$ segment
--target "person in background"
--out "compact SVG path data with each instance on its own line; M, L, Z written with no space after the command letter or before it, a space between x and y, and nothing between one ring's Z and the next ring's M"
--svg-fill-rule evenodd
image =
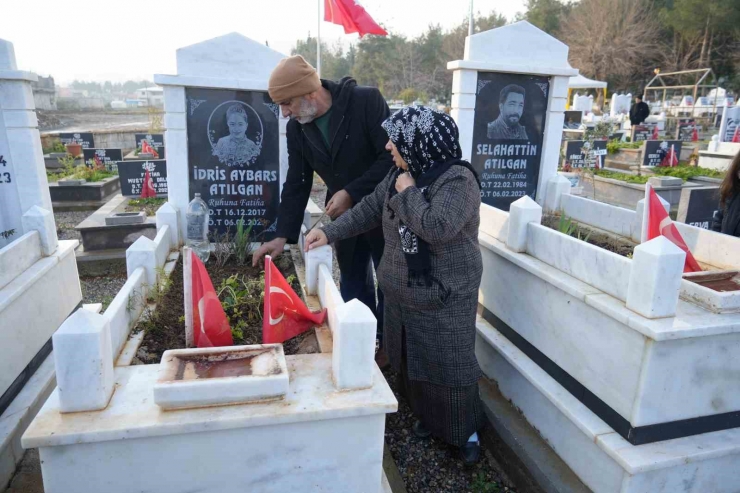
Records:
M740 153L738 153L733 160L720 187L720 195L719 210L715 211L712 223L712 230L740 238Z
M650 109L647 103L645 103L640 95L635 96L635 102L632 106L629 113L631 125L639 125L643 123L650 115Z
M382 225L386 247L377 273L379 285L385 296L384 345L392 367L400 376L402 391L417 419L411 431L422 439L433 434L460 448L461 457L466 466L478 462L480 449L477 432L485 422L476 383L482 374L475 355L475 327L482 262L478 239L480 196L480 183L476 173L462 157L457 127L453 119L444 113L423 107L411 107L400 110L382 124L390 138L387 145L396 166L372 193L336 221L320 229L314 229L306 236L306 248L310 249L358 235Z
M327 185L326 214L335 220L373 191L392 166L391 156L385 151L387 135L380 125L390 114L387 104L377 88L359 87L354 79L346 77L337 83L320 79L315 69L299 55L281 60L270 76L268 90L270 97L279 104L284 117L290 117L287 127L287 142L289 162L287 177L283 186L277 221L276 238L262 245L253 256L254 266L267 254L275 257L281 254L286 243L297 243L305 210L312 188L314 171L318 174ZM369 307L378 320L377 335L382 342L383 295L380 290L376 293L373 270L378 264L383 253L383 236L380 228L371 228L360 235L336 243L337 262L340 270L340 289L344 301L357 299ZM387 359L381 349L375 359L381 368L387 365Z

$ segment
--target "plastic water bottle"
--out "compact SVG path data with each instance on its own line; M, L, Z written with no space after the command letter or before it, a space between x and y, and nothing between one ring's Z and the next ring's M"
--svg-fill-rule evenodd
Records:
M187 224L186 243L204 263L209 259L210 253L210 243L208 237L209 211L207 204L201 198L200 193L195 193L195 197L188 205L186 216Z

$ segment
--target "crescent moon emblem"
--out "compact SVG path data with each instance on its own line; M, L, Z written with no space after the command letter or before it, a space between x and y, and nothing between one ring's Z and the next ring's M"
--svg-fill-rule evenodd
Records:
M291 305L293 305L293 301L291 297L282 289L274 286L270 286L270 295L274 293L282 294L289 300ZM270 325L275 325L281 322L284 318L285 312L284 312L276 319L272 318L271 312L269 315L269 321Z

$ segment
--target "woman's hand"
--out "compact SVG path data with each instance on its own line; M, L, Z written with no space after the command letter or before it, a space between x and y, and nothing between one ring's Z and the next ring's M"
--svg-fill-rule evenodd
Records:
M398 193L403 192L406 188L417 185L414 179L408 171L399 175L396 180L395 187Z
M308 252L308 251L328 244L328 239L326 235L322 230L318 229L312 229L308 234L305 239L305 251Z

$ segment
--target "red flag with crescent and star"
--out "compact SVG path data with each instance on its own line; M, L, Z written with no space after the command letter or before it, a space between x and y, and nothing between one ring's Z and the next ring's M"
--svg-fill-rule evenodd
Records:
M141 153L146 154L151 154L154 158L158 159L159 158L159 154L158 153L146 140L142 140L142 148Z
M191 287L193 311L193 341L197 347L220 347L233 345L233 338L228 319L223 309L220 301L211 281L205 266L191 249Z
M324 322L326 315L326 310L316 313L311 312L294 291L272 261L269 255L265 257L265 286L263 324L263 344L274 343L281 343L302 333L314 326Z
M139 198L151 198L156 197L156 191L155 191L149 169L146 169L144 180L142 186L142 190Z
M653 127L652 135L652 139L655 140L659 140L659 133L657 124L656 123Z
M647 223L643 228L643 243L662 235L672 242L686 253L684 272L701 272L702 269L694 257L685 241L675 225L670 218L665 208L650 184L646 183L646 196L643 220Z
M371 16L367 13L358 0L325 0L325 16L324 20L335 24L342 25L346 34L357 33L362 37L366 34L372 34L386 36L388 33L373 20Z

